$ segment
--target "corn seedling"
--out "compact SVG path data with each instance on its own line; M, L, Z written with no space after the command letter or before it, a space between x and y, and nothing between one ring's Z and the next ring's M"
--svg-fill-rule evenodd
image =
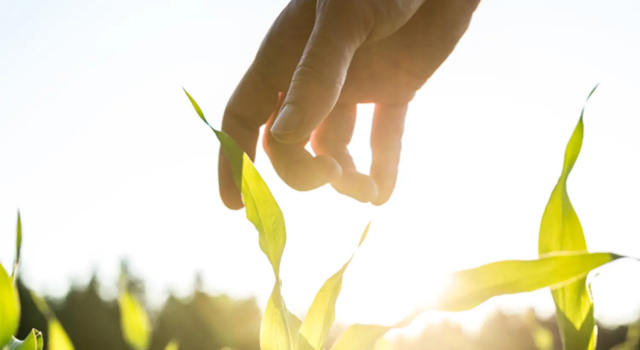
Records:
M152 333L152 329L150 320L142 305L136 296L128 290L126 274L123 268L120 275L119 286L120 292L118 300L120 311L121 327L124 339L133 350L147 350L149 347L150 337ZM165 350L179 350L179 345L177 341L172 340L166 345Z
M47 322L48 331L47 336L48 350L74 350L74 347L66 332L45 300L34 292L30 290L30 295L36 306Z
M0 263L0 350L43 350L43 340L42 333L34 329L29 334L25 340L21 341L13 337L17 330L20 318L20 305L16 285L17 275L20 259L22 240L22 226L20 214L18 213L16 239L16 257L13 268L13 272L10 277ZM134 295L126 289L126 278L123 272L120 278L120 295L118 300L121 312L121 319L122 331L126 342L135 350L146 350L148 346L151 328L149 319L142 306ZM36 306L47 322L48 332L48 350L74 350L73 344L62 326L46 301L34 292L30 290L30 295ZM172 341L167 345L166 350L179 350L177 341Z
M41 350L43 346L43 340L41 332L34 329L31 331L25 340L21 341L13 337L18 329L20 317L20 304L16 287L17 275L20 261L20 257L22 242L22 229L20 213L18 213L16 236L16 255L11 278L7 273L4 267L0 263L0 349L7 350Z
M579 220L570 202L566 187L567 179L579 155L584 134L584 110L566 149L565 160L560 179L552 194L543 216L539 238L539 258L535 260L513 260L496 262L452 274L450 286L436 304L419 309L394 325L354 324L333 345L332 350L370 350L389 330L407 326L420 314L427 311L439 311L456 312L469 310L496 296L533 291L544 288L550 288L555 302L564 348L568 350L595 350L596 333L592 299L585 279L590 271L622 257L612 253L589 253ZM284 217L274 197L248 157L230 136L213 128L206 119L203 112L196 102L185 90L187 96L198 115L214 133L220 143L224 154L230 162L235 182L241 191L247 218L256 227L260 247L272 266L275 282L262 319L260 341L262 350L324 350L326 337L335 317L335 305L341 290L343 275L351 259L324 283L308 310L306 318L302 321L287 309L281 290L280 264L286 241L286 229ZM360 245L364 242L368 231L368 225L360 241Z
M134 350L147 350L151 331L151 327L149 319L141 304L138 300L135 295L130 292L127 288L127 282L125 272L122 269L119 282L120 294L118 299L118 303L120 308L120 315L122 332L125 340Z
M32 330L24 341L19 341L13 337L19 324L20 316L20 305L17 293L16 285L21 258L22 238L22 225L20 213L18 211L16 235L16 245L15 258L12 275L10 279L4 268L0 264L0 349L15 350L27 349L32 350L40 350L43 346L43 340L42 333L36 330ZM48 323L49 341L48 350L72 350L74 349L65 331L44 299L31 292L31 296L40 312L44 315Z

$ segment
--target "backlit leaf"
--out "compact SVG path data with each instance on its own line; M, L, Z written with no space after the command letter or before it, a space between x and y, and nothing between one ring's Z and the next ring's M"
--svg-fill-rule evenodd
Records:
M552 193L542 218L539 237L539 254L544 255L550 253L562 251L587 251L587 245L581 224L569 198L567 190L567 180L576 162L581 150L584 134L584 107L579 121L566 148L564 163L561 175ZM578 350L594 350L596 343L596 328L593 304L590 292L587 287L586 277L562 288L551 291L556 305L556 311L565 349ZM588 96L587 101L596 89L597 85Z
M439 311L464 311L474 308L490 298L501 295L528 292L547 287L559 288L581 278L596 268L621 257L608 253L556 253L534 260L517 260L501 261L454 273L451 277L451 282L436 305L417 311L394 326L368 325L352 325L338 340L332 349L337 350L366 350L373 346L378 339L391 329L405 327L421 312L430 310Z
M47 350L74 350L73 344L62 326L51 309L49 307L47 302L41 297L31 290L30 294L36 306L48 322L48 327Z
M244 152L236 142L229 136L223 132L215 130L216 129L211 128L221 144L222 151L230 163L234 180L238 188L242 188L242 174L244 159Z
M43 346L43 342L42 333L34 329L33 329L24 341L21 341L11 337L11 341L7 345L7 350L42 350Z
M246 209L247 218L252 222L259 233L259 242L261 250L265 253L273 267L274 274L278 280L280 264L286 242L286 234L284 218L282 213L275 199L248 157L244 155L242 175L242 194Z
M16 247L14 267L12 275L12 280L15 282L17 279L20 260L21 256L22 236L22 228L20 212L18 211L17 223L16 232Z
M220 141L224 152L231 161L233 171L241 166L241 176L233 175L241 178L241 189L242 197L246 207L246 213L248 220L252 222L259 234L259 246L270 262L276 279L272 293L266 308L261 325L261 350L295 349L299 325L292 324L292 316L286 307L280 288L281 282L279 274L280 264L286 242L286 231L283 215L274 197L246 154L241 153L243 157L240 163L236 157L241 150L235 141L222 132L214 130ZM295 333L291 329L295 327Z
M74 347L70 339L62 326L57 319L53 319L48 322L48 337L47 341L48 345L48 350L74 350Z
M20 312L20 306L17 292L12 283L11 279L2 265L0 263L0 349L10 341L17 330L19 324Z
M204 122L208 124L202 111L198 104L196 102L187 91L183 88L183 90L189 99L197 113Z
M55 316L49 306L47 302L41 297L34 292L33 291L29 291L32 299L38 310L47 320L51 318L55 318Z
M263 316L261 327L261 350L289 350L296 349L300 321L287 310L284 300L281 294L280 265L286 242L286 231L284 217L274 197L248 157L231 137L211 127L197 103L185 90L188 97L199 116L212 130L220 142L222 150L230 163L236 185L241 189L242 197L246 207L246 214L248 219L255 227L259 234L259 245L271 264L275 277L274 287Z
M301 322L296 316L290 313L287 309L281 294L281 291L277 283L276 283L265 309L261 325L260 334L260 346L261 350L296 349L298 334Z
M452 275L451 283L446 292L435 309L442 311L462 311L472 309L494 296L534 291L546 287L559 288L585 276L592 270L621 257L610 253L558 253L545 256L535 260L511 260L495 262L472 269L457 272Z
M375 346L375 345L386 333L392 329L402 328L408 326L423 310L418 310L396 324L391 326L378 325L372 324L355 324L349 327L336 342L333 346L331 350L368 350Z
M299 339L298 350L320 350L324 349L324 342L329 331L335 319L335 305L342 288L343 276L354 255L344 264L342 268L326 281L317 294L307 314L300 330L300 335L303 336ZM361 237L360 246L366 238L370 225L369 223L365 229Z
M172 340L165 348L165 350L178 350L179 348L179 347L178 343L174 340Z
M291 339L292 349L297 349L294 345L298 344L298 340L300 336L299 332L302 325L302 321L296 316L288 311L288 326L290 338Z
M151 327L149 319L144 309L136 297L127 289L126 276L122 270L119 283L120 293L118 298L118 302L120 309L120 316L122 332L125 340L134 350L146 350L148 346Z

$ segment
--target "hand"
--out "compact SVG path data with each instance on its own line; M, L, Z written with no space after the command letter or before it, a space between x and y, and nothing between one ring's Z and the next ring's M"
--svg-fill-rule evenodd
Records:
M277 18L264 40L253 63L234 92L226 108L221 129L234 138L249 156L254 160L260 127L266 124L263 146L279 176L292 188L305 191L330 183L339 192L361 201L381 205L390 198L396 183L405 117L409 103L417 91L447 58L463 35L480 0L292 0ZM347 148L353 133L357 103L375 103L371 140L372 158L370 176L357 172ZM227 208L238 209L243 207L239 190L234 183L228 160L220 153L219 180L221 197ZM281 109L277 107L279 93L285 94ZM316 157L303 148L310 141Z

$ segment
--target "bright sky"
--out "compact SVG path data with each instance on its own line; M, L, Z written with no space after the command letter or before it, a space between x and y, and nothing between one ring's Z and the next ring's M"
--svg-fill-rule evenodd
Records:
M40 291L60 295L73 283L84 283L95 270L106 284L115 285L119 258L128 256L134 270L148 281L153 300L159 303L169 290L185 295L191 290L195 272L202 271L208 290L240 296L256 295L264 304L274 281L267 261L259 250L256 233L242 213L226 210L217 197L217 140L198 118L180 88L184 85L200 104L213 125L219 125L225 103L251 61L264 34L286 1L58 1L1 2L0 7L0 245L0 261L7 267L13 257L16 209L22 209L25 235L23 273L29 284ZM377 209L336 194L330 187L302 194L283 185L260 150L256 164L281 205L287 222L288 240L282 267L287 304L302 316L322 283L347 260L368 220L374 219L370 236L346 274L337 317L342 322L395 322L436 292L440 277L449 272L507 258L536 258L539 220L561 169L563 153L587 94L598 81L602 83L587 110L584 149L569 183L569 192L584 226L590 249L640 256L640 107L637 102L640 95L640 3L634 0L532 1L484 0L458 49L418 94L410 108L398 187L390 203ZM597 316L606 323L627 322L640 315L640 263L625 261L603 268L594 283ZM534 304L543 314L553 311L547 290L530 294L496 299L474 311L455 316L472 325L497 305L516 311ZM357 133L351 149L363 170L368 168L370 153L368 147L371 107L362 105Z

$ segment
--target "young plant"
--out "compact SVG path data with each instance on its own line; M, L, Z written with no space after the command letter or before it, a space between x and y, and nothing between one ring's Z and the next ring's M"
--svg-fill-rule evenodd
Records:
M41 350L43 346L42 334L34 328L23 342L13 337L18 328L20 316L20 304L17 291L15 284L17 280L17 274L20 261L20 257L22 241L22 231L20 213L18 213L16 236L16 255L11 278L0 263L0 349L7 350Z
M134 350L147 350L149 347L150 338L152 331L151 323L149 318L142 305L134 294L128 290L127 285L126 273L123 268L120 275L119 285L120 292L118 302L120 309L121 328L125 342ZM171 340L164 350L178 350L179 346L175 340Z
M587 252L587 245L581 224L569 198L567 190L567 180L580 153L584 135L584 126L583 122L585 107L583 107L580 118L566 149L562 173L552 193L542 218L539 236L539 252L540 256L562 251L569 252ZM556 313L565 349L595 349L597 334L593 303L590 290L585 276L561 288L553 289L551 291L556 307ZM596 85L587 97L587 102L597 88Z
M43 346L43 341L42 334L36 330L32 330L24 341L20 341L12 337L16 330L19 323L20 309L20 305L17 296L16 284L21 254L22 238L22 227L20 213L18 213L16 236L16 255L11 278L9 279L4 269L0 264L0 349L15 350L27 349L32 350L40 350ZM73 346L63 328L48 305L45 300L30 291L33 300L39 310L45 317L48 323L48 335L49 333L48 346L48 350L74 350Z
M30 295L36 306L47 322L48 331L47 348L49 350L74 350L74 347L66 332L44 298L41 297L31 290Z
M119 282L120 294L118 300L120 310L121 326L123 335L126 342L135 350L147 350L151 332L151 326L149 318L135 295L130 292L127 287L126 273L122 269Z
M496 262L452 274L450 286L435 305L417 310L393 326L354 324L333 345L332 350L368 350L390 330L407 326L420 314L429 310L456 312L472 309L494 296L532 291L547 287L551 288L556 303L565 350L590 350L595 348L595 322L593 318L593 307L586 283L586 277L590 271L622 257L611 253L588 253L580 225L566 193L566 180L578 156L583 136L582 117L568 145L561 179L552 195L544 215L540 235L540 257L535 260L513 260ZM342 277L351 259L342 268L326 281L316 296L303 322L288 311L281 293L282 282L279 273L280 264L286 241L286 231L283 214L273 196L247 156L231 137L210 126L197 102L184 90L199 116L212 130L220 142L224 155L229 159L236 185L240 188L246 207L246 215L258 232L260 246L273 268L275 283L262 320L260 340L262 350L323 350L326 337L335 317L335 304L342 286ZM360 241L362 245L368 231L368 225Z

